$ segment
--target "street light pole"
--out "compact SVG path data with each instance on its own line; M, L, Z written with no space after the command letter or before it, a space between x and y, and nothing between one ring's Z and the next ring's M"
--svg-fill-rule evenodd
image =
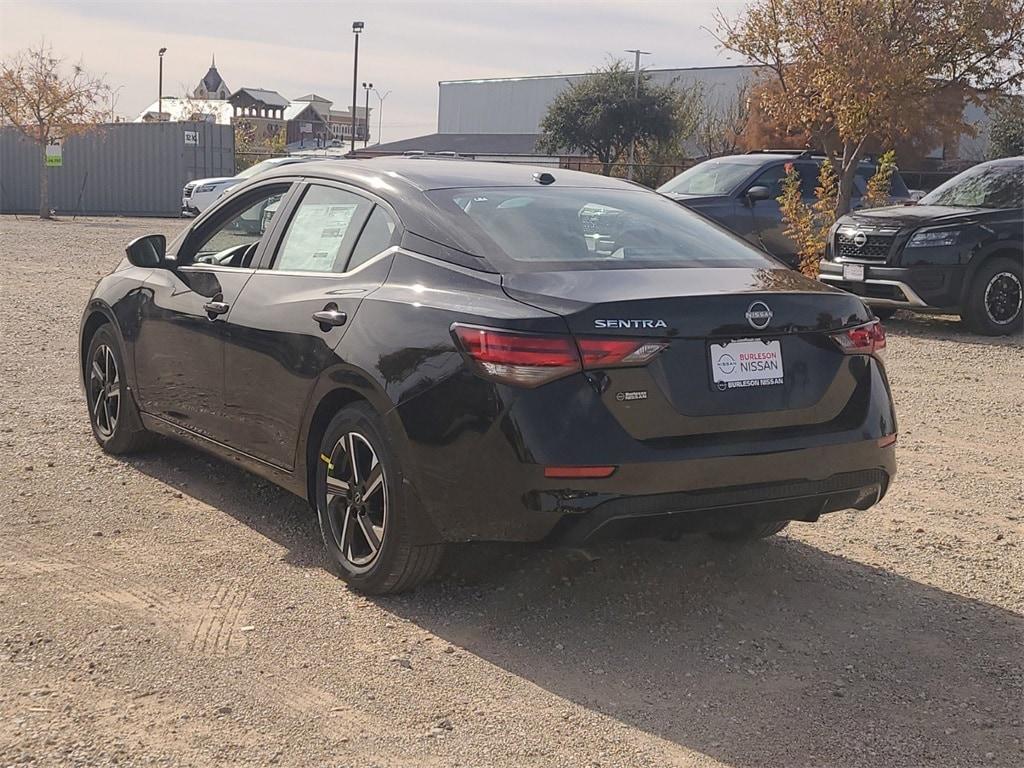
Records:
M356 111L357 97L359 36L364 28L364 22L360 21L356 21L352 23L352 29L354 36L354 55L353 76L352 99L351 128L351 153L354 154L356 147Z
M639 93L640 71L640 59L641 55L650 55L651 52L643 51L639 49L627 49L627 52L635 54L634 77L634 99L638 99ZM628 179L632 180L635 160L635 136L631 141L629 152L627 175Z
M163 59L165 52L167 51L167 47L161 47L158 52L159 62L158 91L158 122L163 122L162 97L162 81Z
M364 137L364 149L368 146L369 131L368 126L368 108L370 91L373 90L373 83L368 83L364 82L362 84L365 94L364 121L365 128Z
M377 97L379 102L378 121L378 139L377 144L382 143L382 115L383 101L391 92L390 90L386 91L382 96L376 88L374 92Z

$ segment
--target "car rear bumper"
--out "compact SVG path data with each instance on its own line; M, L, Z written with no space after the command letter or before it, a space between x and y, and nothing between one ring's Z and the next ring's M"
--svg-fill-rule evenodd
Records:
M816 521L822 514L847 509L867 509L884 496L893 475L894 460L891 467L839 473L822 479L761 483L672 493L621 497L604 502L584 513L563 516L555 530L555 538L562 544L580 544L594 537L612 535L624 528L666 533L723 531L770 521L787 520Z
M953 309L959 305L964 276L963 266L941 266L893 267L882 265L865 264L865 279L861 281L851 281L843 279L843 263L827 261L821 262L820 280L861 297L870 305L882 307L900 307L920 310L927 309Z

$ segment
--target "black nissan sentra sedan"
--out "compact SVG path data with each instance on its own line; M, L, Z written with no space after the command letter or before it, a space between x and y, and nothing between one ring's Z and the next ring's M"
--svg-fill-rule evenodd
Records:
M219 201L169 244L158 234L135 240L114 272L98 282L81 325L81 368L93 431L103 449L114 454L140 449L152 433L173 436L228 458L309 500L317 512L329 559L343 579L368 594L408 590L432 576L447 543L480 540L582 542L592 537L705 531L726 539L764 538L793 520L812 521L833 510L869 508L883 497L895 473L896 421L882 360L885 331L859 298L796 274L726 231L664 197L620 180L564 170L464 161L384 158L294 165L254 178Z

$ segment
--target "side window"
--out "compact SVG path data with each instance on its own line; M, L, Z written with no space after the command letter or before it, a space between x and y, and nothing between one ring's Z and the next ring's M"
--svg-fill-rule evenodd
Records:
M259 242L267 228L288 187L271 187L254 197L247 197L240 212L237 208L226 212L227 219L214 224L213 230L206 235L196 250L192 259L193 263L205 263L239 267L248 266Z
M378 204L373 210L354 248L347 267L348 272L352 270L389 247L396 228L396 223L390 214Z
M795 166L800 176L801 196L805 201L816 200L816 190L819 184L819 180L820 170L819 166L810 164L799 164Z
M778 165L770 168L761 173L749 186L757 186L759 185L767 187L769 191L769 198L773 200L782 194L782 181L785 177L785 169L783 165Z
M305 193L289 223L271 269L285 271L339 272L344 270L353 241L373 204L369 200L344 190L314 184Z

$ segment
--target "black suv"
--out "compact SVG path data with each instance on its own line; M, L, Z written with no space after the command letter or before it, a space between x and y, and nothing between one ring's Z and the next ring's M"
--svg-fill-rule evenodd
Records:
M1001 336L1022 329L1022 266L1024 247L1024 156L977 164L937 188L914 205L859 211L841 218L831 231L820 279L861 296L883 320L900 308L957 313L978 333Z
M786 165L792 163L800 174L802 195L807 202L814 201L822 156L808 152L767 150L743 155L728 156L707 160L682 173L658 188L659 192L736 232L755 246L763 249L792 266L796 266L796 245L784 233L786 228L777 199L782 193L782 183L786 175ZM858 207L867 182L876 170L872 163L861 162L855 182L853 206ZM909 201L910 195L902 178L896 172L892 179L891 196L894 201Z

